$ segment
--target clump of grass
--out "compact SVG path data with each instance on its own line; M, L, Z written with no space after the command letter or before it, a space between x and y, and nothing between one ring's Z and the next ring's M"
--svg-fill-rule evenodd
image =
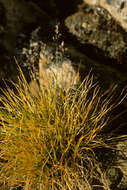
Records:
M14 84L15 91L11 90L9 87L0 98L1 105L0 110L0 180L1 188L14 187L22 186L26 190L55 190L59 189L66 190L78 190L76 189L85 190L92 189L93 179L101 177L101 173L97 166L94 153L94 148L101 146L106 146L105 141L102 137L100 131L107 125L108 119L108 112L114 107L111 103L112 97L111 93L100 94L99 86L93 84L93 77L87 76L79 87L70 91L64 92L56 86L47 90L43 89L39 96L35 97L31 95L29 85L26 81L20 69L19 84ZM105 183L101 181L100 185L104 185Z

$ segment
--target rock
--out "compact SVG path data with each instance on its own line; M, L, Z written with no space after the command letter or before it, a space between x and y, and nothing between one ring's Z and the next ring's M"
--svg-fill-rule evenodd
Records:
M108 64L102 64L98 62L93 59L91 59L83 53L76 47L72 45L65 43L65 47L63 47L59 48L60 44L52 42L52 43L45 44L44 42L39 39L39 30L38 28L31 33L31 37L28 45L20 50L16 56L17 59L27 79L27 81L30 81L28 74L32 68L33 64L35 67L36 76L37 80L41 79L41 85L46 84L48 83L50 79L49 74L51 77L54 72L54 75L58 75L63 72L65 75L64 79L63 84L68 83L68 85L70 80L71 82L71 76L76 77L78 70L80 74L80 79L83 80L84 78L90 71L92 68L92 73L94 76L94 82L98 82L101 87L102 91L106 90L110 87L114 86L115 85L119 86L122 84L126 83L126 70L122 71L119 67L117 68L116 66ZM70 79L66 77L69 73ZM118 94L120 94L122 90L119 90ZM74 80L74 85L76 81ZM59 79L61 81L60 76ZM60 49L62 48L63 50Z
M81 80L85 79L83 78L90 72L91 68L93 73L95 82L98 82L101 87L103 91L115 85L120 86L122 85L124 89L124 84L126 84L126 79L127 81L126 74L127 71L125 67L122 70L123 65L115 65L110 63L106 64L105 64L104 60L103 63L98 61L93 58L88 57L82 50L83 48L79 49L77 44L73 44L73 40L71 45L69 40L62 48L66 50L58 51L59 47L59 42L50 42L46 45L39 37L40 33L39 32L40 28L38 28L32 32L31 35L30 39L28 44L24 45L24 47L17 50L16 58L29 82L29 79L28 74L32 67L32 65L34 65L36 69L36 77L38 81L39 79L39 72L38 74L39 67L42 68L38 65L39 61L40 63L44 62L48 62L51 64L47 64L47 69L53 66L54 65L50 63L52 63L56 64L61 67L63 63L67 62L74 68L70 68L75 72L76 71L75 75L79 70ZM119 90L118 94L120 94L122 90ZM23 42L22 45L23 47Z
M111 64L105 64L91 58L87 56L76 47L73 46L69 44L66 45L67 49L68 56L73 63L74 68L77 70L79 70L81 79L83 80L84 78L90 71L92 68L92 73L94 76L95 82L99 83L99 84L103 90L105 90L111 87L116 85L120 87L120 85L125 84L126 84L126 74L127 70L125 68L125 70Z
M114 139L114 143L112 140L111 144L112 144L110 149L106 148L96 150L96 154L97 158L100 163L101 169L105 175L107 183L107 184L110 188L110 190L115 190L113 189L122 190L127 188L127 141L126 143L127 137L122 139L124 140L121 141L120 138L115 137ZM113 146L113 150L112 148Z
M34 30L36 31L33 31L35 39L33 39L33 35L31 33L31 39L30 39L28 47L25 47L19 51L18 55L16 56L18 61L24 72L27 78L28 72L28 71L26 73L26 68L29 72L32 68L32 65L34 65L36 70L36 76L37 80L41 79L41 85L45 83L46 84L48 83L50 79L49 74L51 77L54 72L54 75L59 75L59 80L65 85L66 81L69 85L69 81L71 81L71 76L75 78L79 70L81 79L82 81L87 74L88 74L92 67L92 73L94 74L94 78L96 82L99 82L103 89L106 89L113 85L119 84L125 81L126 79L126 72L121 74L120 70L109 65L106 65L100 66L100 63L89 58L81 52L75 47L65 43L65 47L60 47L66 50L65 51L60 49L58 44L52 43L45 44L37 37L40 33L35 34L38 29ZM62 82L59 74L63 75L62 72L65 74L64 81ZM70 79L66 77L69 73ZM76 83L73 80L74 84ZM39 74L38 72L39 69Z
M101 7L95 6L89 6L85 4L79 11L72 15L66 18L65 23L70 33L76 37L80 43L80 44L84 45L82 46L82 50L84 46L84 53L88 54L89 56L93 56L93 58L97 58L101 61L103 61L106 59L110 59L110 61L116 60L118 62L116 63L126 64L127 52L127 34L113 18L109 12L105 9Z
M117 188L117 187L121 181L122 180L123 174L121 170L119 169L121 168L118 168L114 166L115 167L111 166L108 170L107 168L106 176L107 174L107 179L110 189L112 189Z
M31 37L28 45L20 50L16 56L17 59L19 63L22 68L23 72L27 78L27 81L30 82L31 88L34 89L34 84L35 86L36 92L32 94L36 94L38 93L38 89L39 87L36 88L37 85L33 82L31 83L28 77L28 69L30 72L34 65L34 68L35 76L38 81L40 87L42 90L45 86L48 90L50 83L51 85L51 80L53 87L57 82L58 87L67 90L77 84L77 74L78 70L76 71L73 67L73 63L65 54L64 44L63 42L60 44L56 42L56 45L54 42L50 42L46 44L42 41L39 38L40 33L39 32L40 28L38 28L31 33ZM27 68L27 72L25 72L26 70Z
M40 91L39 86L37 82L37 81L32 80L29 84L30 90L31 95L35 97L39 97Z
M127 30L127 1L125 0L84 0L84 2L90 4L100 6L108 10L113 17L120 23L123 28Z
M42 49L40 53L39 66L39 78L40 86L43 90L43 87L46 87L47 89L51 87L50 85L56 86L56 85L60 88L67 91L68 90L78 83L77 73L78 72L74 70L71 60L63 56L65 55L59 50L54 48L56 47L51 46L49 47L47 46L43 48ZM55 49L55 53L54 51Z
M118 189L123 189L127 188L127 141L123 141L125 142L119 142L117 145L118 154L117 157L116 162L117 160L117 164L123 174L123 177L121 181L118 186L120 188Z

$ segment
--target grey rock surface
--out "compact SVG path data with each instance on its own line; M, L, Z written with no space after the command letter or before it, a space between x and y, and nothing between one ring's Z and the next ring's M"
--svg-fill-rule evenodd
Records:
M123 28L127 30L127 1L125 0L84 0L84 2L89 4L94 5L100 6L108 10L113 17L120 23Z
M84 5L79 11L74 14L70 16L65 20L65 24L67 27L70 33L75 36L79 40L81 44L86 45L91 45L91 48L96 49L94 52L99 56L100 53L100 57L106 57L110 59L114 59L118 61L117 62L126 64L127 48L127 37L126 33L113 18L109 12L105 9L97 6L90 6Z
M127 145L126 138L125 140L116 142L116 146L115 150L109 150L109 152L107 151L108 154L106 156L106 152L103 152L103 168L105 168L107 178L110 189L113 189L122 190L127 188Z

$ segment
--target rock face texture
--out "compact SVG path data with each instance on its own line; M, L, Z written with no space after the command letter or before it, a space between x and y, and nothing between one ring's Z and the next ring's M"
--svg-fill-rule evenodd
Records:
M91 5L95 5L100 6L108 10L110 13L122 26L124 28L127 30L127 1L125 0L84 0L84 2L89 4Z
M80 42L82 44L86 46L91 44L91 48L95 51L93 52L99 56L100 53L100 58L102 57L102 53L105 57L112 59L116 59L118 63L119 62L122 63L126 62L127 48L127 38L125 33L123 29L119 25L112 17L110 13L103 8L93 6L90 7L86 5L79 10L79 11L74 14L70 16L65 20L65 24L68 28L71 33L76 36L76 37Z
M43 91L43 87L48 86L49 89L51 86L50 87L51 83L53 88L54 84L55 86L57 85L58 87L67 91L68 90L72 87L77 84L78 80L76 72L73 67L72 64L71 60L67 59L68 58L63 57L62 52L59 51L61 50L57 50L55 60L54 58L51 47L47 47L46 46L47 50L43 48L42 49L40 53L39 66L39 76L40 86L42 89ZM52 52L47 56L46 53L48 51Z
M82 4L77 12L69 16L65 20L65 25L69 34L67 38L67 42L73 44L73 49L71 52L71 48L68 48L71 54L71 57L76 58L76 53L77 55L77 59L81 66L82 67L81 72L84 74L87 69L91 67L93 70L94 75L97 79L102 84L103 88L108 87L112 84L116 84L125 85L127 79L126 75L127 71L127 37L126 32L112 16L107 10L99 6L94 5L90 6L87 4ZM80 56L77 52L80 52ZM75 54L73 51L75 49Z
M53 78L53 82L55 83L55 77L58 76L58 86L67 89L77 84L76 78L78 70L79 72L81 81L91 71L94 76L94 80L99 83L102 92L115 85L117 86L116 96L125 95L127 82L127 30L127 1L123 0L67 0L63 1L55 0L44 1L32 0L0 0L0 86L3 87L2 79L11 79L16 81L17 72L14 57L15 56L24 73L29 82L30 78L28 74L33 64L35 67L37 81L38 79L38 84L31 81L31 87L35 94L38 94L40 88L41 88L45 85L49 85L49 80ZM127 146L125 142L121 143L117 142L117 151L109 156L109 153L104 152L103 156L97 158L104 164L102 164L107 176L109 185L111 190L122 190L127 188L126 153ZM126 126L127 124L127 100L125 99L122 105L110 116L114 117L124 111L124 115L117 119L112 125L114 130L118 129L115 134L119 134L123 135L127 134ZM122 157L123 153L118 150L123 150L125 153L125 158ZM112 164L110 165L105 161L109 159ZM60 33L56 27L56 23L59 27ZM111 134L111 130L107 132Z
M122 190L126 189L127 185L127 165L127 161L126 163L127 157L127 145L126 140L122 142L118 142L115 149L113 150L108 150L104 149L98 150L99 152L97 153L98 157L98 161L102 160L101 161L103 170L103 173L105 173L107 180L107 187L108 185L109 189L113 189ZM110 157L109 155L110 153Z

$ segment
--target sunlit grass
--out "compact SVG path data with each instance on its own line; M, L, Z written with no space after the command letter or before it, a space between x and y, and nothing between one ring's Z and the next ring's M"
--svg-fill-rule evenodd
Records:
M93 179L97 178L102 186L106 186L106 181L96 161L94 153L94 148L101 146L106 146L105 139L101 134L101 130L106 127L109 117L108 113L110 112L114 105L112 103L112 92L107 91L105 94L101 95L99 87L93 83L93 77L88 75L77 89L72 89L66 92L59 88L55 87L43 90L37 98L31 95L29 84L26 81L23 74L20 69L19 83L14 85L15 90L12 90L8 87L3 93L5 94L0 97L1 106L0 109L0 180L1 188L5 189L8 187L17 186L22 186L26 190L55 190L59 189L66 190L87 190L92 189Z

